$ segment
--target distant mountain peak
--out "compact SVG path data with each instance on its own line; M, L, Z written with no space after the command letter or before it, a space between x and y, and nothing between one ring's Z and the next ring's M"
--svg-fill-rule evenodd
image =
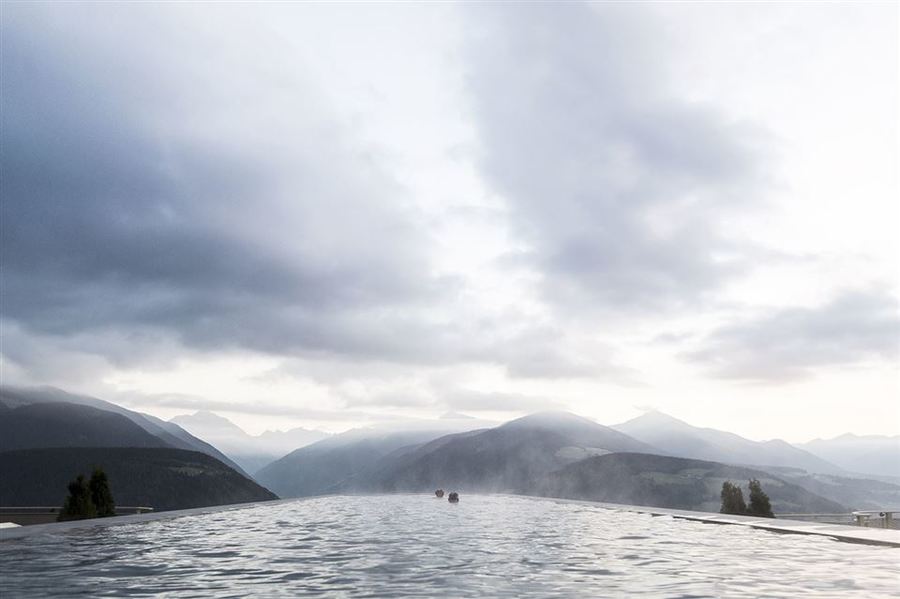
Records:
M625 431L652 428L683 429L696 429L698 428L682 420L656 409L652 409L632 419L613 427Z
M656 417L674 420L679 420L671 415L657 408L653 408L644 412L644 416L652 417Z
M226 422L230 423L230 421L226 418L208 410L197 410L192 416L193 418L198 419L208 420L209 421L225 423Z
M653 409L646 412L642 415L636 418L637 419L670 422L676 422L684 424L688 424L686 422L671 415L657 409Z
M471 416L457 412L449 411L439 416L439 419L444 420L458 420L463 419L470 420L475 418Z
M525 416L508 422L503 424L501 428L537 428L567 426L586 426L601 427L603 426L590 419L565 411L542 411Z
M211 429L221 432L227 432L246 436L246 432L227 418L210 411L204 410L199 410L192 414L188 414L176 416L169 421L189 429L209 431Z
M781 439L769 439L771 440L761 441L762 444L770 447L787 448L792 448L793 446L789 443Z

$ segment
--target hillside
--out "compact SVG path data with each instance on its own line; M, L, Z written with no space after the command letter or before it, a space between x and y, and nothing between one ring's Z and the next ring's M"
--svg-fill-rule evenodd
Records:
M656 447L671 455L733 464L763 466L801 468L808 471L836 474L841 473L841 468L808 452L780 440L756 442L732 433L709 428L696 427L659 411L651 411L612 428Z
M169 448L67 448L35 449L0 452L0 506L62 506L67 483L80 473L89 474L95 466L103 467L108 476L117 505L148 506L158 511L276 499L274 494L221 462L203 453Z
M437 419L413 419L388 422L375 426L348 430L292 452L257 472L256 479L283 497L294 497L338 492L346 482L357 476L363 476L380 469L397 458L408 453L423 444L443 436L495 426L495 422L470 417L460 414L449 413Z
M0 404L12 409L23 406L47 403L63 403L90 407L123 416L142 429L162 442L162 446L202 452L245 474L241 467L217 449L208 443L193 436L177 425L146 414L126 409L116 404L93 397L69 393L53 387L43 387L23 388L0 385ZM123 441L124 446L142 446L138 441L132 442ZM0 414L1 420L7 413L4 409ZM30 447L39 447L37 443L29 443ZM119 443L110 443L109 446L119 446Z
M0 451L60 447L167 447L166 443L147 432L122 415L88 406L61 402L49 402L25 405L0 411Z
M654 448L595 422L564 412L533 414L488 430L445 436L381 464L378 469L358 476L342 484L339 490L375 492L420 491L441 487L460 490L499 491L518 491L527 488L553 471L589 456L621 451L656 452Z
M359 431L349 431L297 450L272 463L256 473L257 480L283 497L299 497L334 492L337 486L353 476L371 470L386 456L408 446L416 446L439 436L443 432L425 431L415 431L386 433Z
M767 469L772 475L797 485L809 491L835 501L853 510L877 510L894 508L900 505L900 485L873 479L813 473L795 469Z
M705 461L647 454L618 453L588 458L569 465L536 482L530 490L530 494L566 498L704 511L718 511L720 506L720 493L723 481L728 480L741 484L747 497L747 480L757 477L772 501L773 508L776 513L818 512L822 513L845 512L845 507L759 470Z

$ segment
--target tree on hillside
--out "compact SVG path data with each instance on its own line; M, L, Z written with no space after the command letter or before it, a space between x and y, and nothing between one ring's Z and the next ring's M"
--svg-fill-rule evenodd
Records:
M61 521L91 518L96 517L97 512L91 496L91 491L88 484L83 475L79 474L76 478L68 484L68 488L69 494L66 499L63 507L57 519Z
M756 479L749 480L749 505L747 513L752 516L773 518L775 517L773 513L768 495L762 490L760 482Z
M96 509L96 513L98 517L106 517L115 515L115 505L105 472L100 468L95 468L90 480L89 485L92 500Z
M747 510L741 487L728 481L724 481L722 486L721 495L721 504L720 513L727 514L745 514Z

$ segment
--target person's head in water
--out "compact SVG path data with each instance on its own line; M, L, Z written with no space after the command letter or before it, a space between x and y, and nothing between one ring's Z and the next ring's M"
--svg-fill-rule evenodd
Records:
M442 498L444 495L444 490L442 489L437 489L435 492L435 496L438 498Z
M451 492L448 497L448 501L452 503L456 503L459 501L459 497L457 492Z

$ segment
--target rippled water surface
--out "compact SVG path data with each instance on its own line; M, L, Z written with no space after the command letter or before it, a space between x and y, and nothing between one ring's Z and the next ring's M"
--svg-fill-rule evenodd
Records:
M328 497L254 506L220 512L124 525L67 531L0 542L0 597L98 596L240 597L245 596L357 596L540 597L563 596L601 597L631 596L664 597L875 597L900 595L900 550L835 542L826 538L772 533L736 526L713 525L551 500L495 496L466 496L456 505L427 496L398 495L370 497Z

